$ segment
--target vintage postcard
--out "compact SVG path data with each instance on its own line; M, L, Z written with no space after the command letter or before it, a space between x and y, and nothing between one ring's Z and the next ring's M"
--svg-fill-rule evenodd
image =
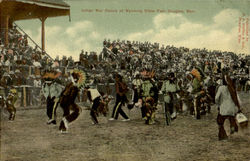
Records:
M250 0L112 0L0 0L0 107L1 111L0 142L0 161L152 161L227 160L250 161L250 130L248 126L250 107L250 42L249 38Z

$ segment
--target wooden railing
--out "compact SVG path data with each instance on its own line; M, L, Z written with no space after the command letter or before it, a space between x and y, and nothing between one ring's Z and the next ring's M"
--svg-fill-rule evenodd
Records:
M25 35L27 35L27 36L31 42L35 45L42 51L42 49L30 36L20 27L14 22L13 25L14 23L14 27L15 25L18 29L20 31ZM48 53L44 52L51 60L54 60Z

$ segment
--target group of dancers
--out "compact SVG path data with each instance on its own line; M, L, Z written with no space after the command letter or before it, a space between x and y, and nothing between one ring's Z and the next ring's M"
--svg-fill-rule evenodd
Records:
M71 72L70 79L72 80L64 87L55 81L58 76L59 78L60 74L61 73L49 72L45 73L43 77L45 81L44 85L42 87L42 91L46 99L47 103L47 115L49 119L48 118L47 124L56 124L56 110L59 103L60 105L63 110L63 116L59 126L59 130L63 133L67 133L69 127L69 123L70 123L77 119L80 114L81 110L81 109L75 102L75 100L78 94L81 87L84 83L86 78L85 73L79 70L76 69Z
M159 89L157 83L154 79L154 72L145 72L142 76L136 75L135 79L132 82L133 95L132 96L132 103L128 101L127 94L130 89L120 74L115 74L115 90L116 94L115 103L110 120L117 120L119 115L123 116L123 121L131 121L127 114L123 111L122 106L127 105L128 109L130 110L135 107L141 108L141 116L144 121L145 119L145 124L155 124L155 114L158 101L158 94L161 92L164 96L166 123L168 126L171 121L175 119L177 115L176 103L181 102L180 95L181 89L176 80L175 74L171 72L167 77ZM84 92L92 105L90 112L91 119L93 124L99 124L97 117L101 114L107 116L109 110L108 105L111 99L112 98L102 92L100 92L96 89L89 88L86 84L86 76L84 72L75 68L70 75L70 82L65 87L55 81L60 75L60 73L53 72L47 72L43 75L44 83L42 87L42 91L47 103L47 113L48 119L47 124L57 124L56 119L56 110L59 103L63 111L63 116L59 125L59 129L61 133L67 133L69 128L69 124L78 118L81 112L81 108L75 102L76 99L81 89L84 88ZM226 118L230 120L231 133L237 132L238 129L235 117L237 113L241 112L239 97L238 96L233 82L228 75L224 73L222 76L222 83L218 88L215 97L215 102L218 106L219 111L218 112L217 122L219 127L219 133L218 135L220 140L227 138L224 128L224 122ZM194 68L190 73L192 77L190 81L191 88L190 93L193 97L193 107L190 109L191 113L195 115L197 119L200 119L201 104L204 100L204 76L200 70ZM15 118L16 110L14 105L17 99L17 92L15 89L11 89L5 102L5 103L10 114L9 120L13 121Z
M59 103L63 110L63 116L59 126L59 130L63 133L67 133L70 123L77 119L82 109L74 102L81 88L84 88L84 92L89 100L92 104L90 112L91 119L93 124L99 124L97 117L101 114L107 117L108 110L108 105L111 100L110 96L106 95L102 92L100 92L96 89L92 89L88 87L85 83L86 77L85 73L77 69L72 71L70 77L71 81L64 87L55 81L60 75L53 72L49 72L45 73L43 77L44 81L42 88L42 92L46 98L47 104L47 113L48 119L47 124L56 124L56 110ZM130 119L121 107L126 105L130 111L134 107L140 108L142 117L146 124L154 124L155 120L155 113L158 100L158 90L156 86L156 82L152 78L152 72L147 72L149 73L144 74L143 79L139 79L139 75L134 79L132 88L133 90L132 103L128 103L129 101L127 95L129 88L122 76L118 73L114 75L115 81L115 91L116 95L115 102L110 120L117 120L119 115L123 116L123 121L130 121ZM162 85L162 90L166 96L164 99L166 103L165 111L168 111L168 115L172 115L167 119L172 119L176 118L176 111L174 111L172 99L171 98L173 93L177 92L179 88L176 84L174 79L174 75L172 72L169 76L169 81ZM172 116L175 112L174 118ZM166 122L169 124L169 121Z

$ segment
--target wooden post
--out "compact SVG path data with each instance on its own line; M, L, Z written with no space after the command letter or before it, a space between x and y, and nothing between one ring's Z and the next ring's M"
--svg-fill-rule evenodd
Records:
M30 65L29 68L29 76L32 75L32 69Z
M7 47L9 43L9 41L7 40L9 40L8 36L9 24L9 16L8 14L5 18L5 46Z
M4 25L3 26L4 22L2 11L3 10L0 6L0 33L4 32L3 31Z
M46 17L44 17L40 18L40 19L42 23L41 34L41 39L42 51L43 55L45 51L45 23Z
M26 107L27 105L27 99L26 101L27 97L26 90L28 88L24 87L23 88L23 106Z

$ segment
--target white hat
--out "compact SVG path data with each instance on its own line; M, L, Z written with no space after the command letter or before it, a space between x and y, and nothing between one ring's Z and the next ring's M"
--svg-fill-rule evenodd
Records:
M56 69L57 72L61 72L61 70L60 69Z
M14 72L12 71L10 71L9 74L14 74Z
M16 73L20 73L20 70L18 69L14 72Z
M52 83L52 81L45 81L45 83Z

